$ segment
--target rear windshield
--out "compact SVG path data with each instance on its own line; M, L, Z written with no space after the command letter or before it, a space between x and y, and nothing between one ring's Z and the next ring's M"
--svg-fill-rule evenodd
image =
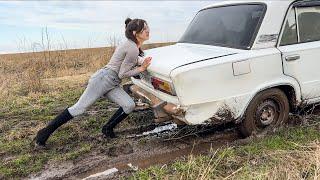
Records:
M266 7L262 4L249 4L245 5L238 5L218 7L206 9L199 11L179 41L180 42L187 43L202 44L220 46L236 48L243 49L250 49L252 45L257 31L260 25L260 22L264 16Z

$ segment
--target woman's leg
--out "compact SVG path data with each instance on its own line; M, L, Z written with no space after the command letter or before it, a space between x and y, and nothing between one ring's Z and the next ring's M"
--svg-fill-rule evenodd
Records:
M77 102L72 106L68 108L68 110L73 117L79 116L79 115L83 114L86 110L102 96L108 91L102 86L101 87L102 82L97 81L97 82L94 81L89 83L87 87Z
M118 87L116 87L107 93L107 98L112 101L120 105L120 107L114 114L107 123L103 126L102 131L103 134L108 137L115 138L115 135L113 131L113 128L119 123L127 117L129 113L130 113L134 110L135 106L135 104L133 100L122 88Z
M124 111L126 114L130 114L135 108L135 103L132 98L132 97L127 94L121 87L115 87L115 88L111 90L106 94L108 99L113 102L117 104L121 107L122 107Z
M99 79L100 78L91 78L89 81L87 88L85 90L76 104L75 104L71 107L66 109L54 119L48 123L48 125L44 128L40 130L39 131L35 139L37 145L44 146L47 140L50 136L56 129L70 120L74 117L83 114L86 110L89 107L108 90Z

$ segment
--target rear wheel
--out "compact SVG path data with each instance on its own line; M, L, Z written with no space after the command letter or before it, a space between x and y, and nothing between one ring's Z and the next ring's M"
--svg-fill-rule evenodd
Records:
M287 97L281 90L276 88L274 88L263 91L256 95L250 103L246 111L244 120L240 123L240 131L242 135L246 137L254 134L258 134L278 127L282 125L287 122L288 118L289 110L289 105Z

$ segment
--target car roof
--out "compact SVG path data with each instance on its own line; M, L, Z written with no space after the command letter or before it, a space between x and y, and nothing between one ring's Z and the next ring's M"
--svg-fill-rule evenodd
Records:
M289 4L290 4L295 1L298 1L296 0L272 0L274 1L266 0L230 0L232 1L228 0L224 0L226 1L218 1L214 3L204 7L203 9L207 9L207 8L223 6L230 5L242 4L249 3L263 3L267 5L271 2L274 4L278 3L287 2Z

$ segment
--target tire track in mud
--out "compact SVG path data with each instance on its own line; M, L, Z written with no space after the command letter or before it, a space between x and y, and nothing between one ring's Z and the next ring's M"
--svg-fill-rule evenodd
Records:
M107 146L112 145L103 151L94 151L79 160L71 162L65 162L60 164L48 163L42 173L28 177L32 179L82 179L98 173L106 172L110 171L115 173L109 175L101 174L101 177L88 178L91 179L113 179L121 177L127 177L131 175L135 168L143 169L155 165L162 165L170 163L180 158L190 155L197 155L209 153L210 149L214 150L234 142L239 139L238 132L234 124L228 124L217 126L187 126L174 129L175 130L164 131L160 133L149 134L144 136L133 136L133 132L138 133L135 135L140 135L144 132L152 130L160 125L151 122L151 124L123 130L116 133L121 136L114 140L106 140L101 137L101 141L106 142ZM165 126L169 124L161 124L161 126ZM115 172L113 168L115 168L119 171ZM131 168L128 164L132 164Z
M138 136L146 132L152 131L156 128L165 126L169 124L163 124L151 123L147 125L141 125L117 131L118 138L111 140L107 140L102 137L94 137L95 140L107 145L105 149L96 149L89 154L83 156L82 159L71 162L65 162L61 164L47 164L45 170L38 174L30 176L31 179L83 179L95 175L100 175L90 179L117 179L130 176L135 170L135 168L142 169L155 165L162 165L169 164L176 160L187 156L191 154L194 155L207 154L212 150L218 149L228 145L241 145L246 144L257 138L261 138L267 134L256 136L251 136L245 139L240 138L236 125L232 123L228 123L221 125L187 126L183 127L179 127L173 130L164 131L160 133L149 134L144 136ZM297 116L290 116L291 127L301 123L301 118ZM109 175L108 172L114 172ZM137 136L132 136L136 133Z
M226 126L208 127L193 128L185 130L188 134L177 135L177 131L169 132L165 132L151 136L142 137L142 138L147 138L145 145L135 146L133 153L115 155L114 158L104 160L94 167L85 171L69 176L72 179L82 179L111 169L116 168L118 171L110 175L102 175L100 179L111 179L131 175L135 168L143 169L155 165L161 165L170 163L180 158L190 155L190 154L195 155L205 154L213 150L223 147L223 146L233 142L239 138L238 134L234 126L230 125ZM141 136L137 138L132 138L133 142L141 139ZM99 179L99 177L91 178L92 179ZM179 128L178 131L182 131Z

